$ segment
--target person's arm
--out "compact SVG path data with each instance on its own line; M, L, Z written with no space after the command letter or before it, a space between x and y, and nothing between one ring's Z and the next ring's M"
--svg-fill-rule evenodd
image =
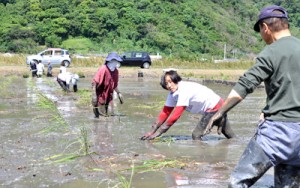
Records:
M215 115L213 115L208 124L204 132L204 136L205 134L209 134L211 130L215 124L218 125L218 122L221 121L223 116L244 99L242 96L233 89L232 89L227 98L220 109L217 111ZM220 135L221 129L221 127L218 127L218 132Z
M180 117L183 113L186 108L186 106L176 106L172 114L164 125L157 127L156 126L156 131L146 139L149 140L150 140L160 136L164 133L168 131L168 130ZM160 123L162 124L165 122Z
M158 129L167 119L171 113L173 111L174 107L164 106L158 117L156 122L152 125L152 130L149 132L148 132L141 137L142 140L145 140L155 133Z

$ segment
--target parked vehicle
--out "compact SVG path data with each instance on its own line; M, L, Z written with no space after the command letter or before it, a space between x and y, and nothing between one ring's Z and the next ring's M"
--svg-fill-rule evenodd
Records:
M146 52L130 51L132 52L126 52L121 55L123 62L120 62L117 66L117 67L126 66L136 66L147 69L151 66L152 62L150 57L148 53Z
M47 65L49 61L50 61L53 66L62 64L60 63L63 62L64 62L66 67L70 66L71 62L71 58L69 54L69 51L64 49L58 48L49 48L45 50L40 52L36 55L30 55L26 57L26 62L29 66L30 62L36 62L40 60L45 65Z

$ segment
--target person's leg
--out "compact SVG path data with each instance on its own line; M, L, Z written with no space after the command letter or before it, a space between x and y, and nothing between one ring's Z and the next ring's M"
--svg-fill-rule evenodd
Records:
M93 109L93 113L94 111L95 118L99 118L100 112L99 114L98 107L99 106L94 106Z
M216 112L211 112L213 113L208 113L202 116L202 117L196 126L192 133L192 139L195 140L201 140L201 138L204 134L204 132L206 128L208 123L211 118L215 113Z
M77 85L73 85L73 91L76 92L78 91Z
M274 180L275 184L275 188L283 188L281 187L290 188L299 188L300 186L300 167L289 165L284 164L280 164L276 166L275 165Z
M272 168L272 164L269 158L258 144L254 138L252 138L249 143L234 170L231 175L230 179L229 188L247 188L253 185L271 166Z
M98 108L97 108L99 115L107 117L108 115L107 110L108 112L108 105L103 105L105 104L101 105L98 105Z
M61 79L57 78L57 82L58 82L62 89L66 91L67 90L66 86L66 82L62 81Z

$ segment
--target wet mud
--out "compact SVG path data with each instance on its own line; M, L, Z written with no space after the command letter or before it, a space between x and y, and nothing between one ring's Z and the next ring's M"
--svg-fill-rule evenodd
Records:
M248 142L254 133L261 109L264 104L264 93L263 89L258 89L227 115L238 138L228 140L223 136L217 134L215 130L201 141L195 141L191 140L191 134L200 116L185 112L172 128L158 140L152 141L142 141L138 138L148 131L164 104L167 94L159 85L159 77L133 77L120 79L119 88L125 99L124 104L120 104L116 96L114 100L109 107L109 117L94 118L90 102L91 78L81 78L78 84L78 92L64 93L56 82L55 78L23 78L11 75L0 78L0 112L1 126L0 137L1 141L0 164L0 185L4 187L121 187L149 188L180 187L190 188L197 187L210 188L227 187L228 179L239 158ZM225 98L229 92L232 86L216 83L203 83ZM273 183L273 171L271 168L254 187L270 187Z

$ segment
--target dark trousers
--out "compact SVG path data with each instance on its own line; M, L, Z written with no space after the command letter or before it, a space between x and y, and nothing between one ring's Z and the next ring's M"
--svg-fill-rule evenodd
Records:
M207 126L209 122L212 117L216 112L210 112L205 114L204 114L193 131L192 134L193 141L194 140L201 140L201 136L202 137ZM235 137L235 135L231 128L226 114L219 123L218 121L218 125L215 126L222 126L222 127L221 131L224 136L229 139Z

